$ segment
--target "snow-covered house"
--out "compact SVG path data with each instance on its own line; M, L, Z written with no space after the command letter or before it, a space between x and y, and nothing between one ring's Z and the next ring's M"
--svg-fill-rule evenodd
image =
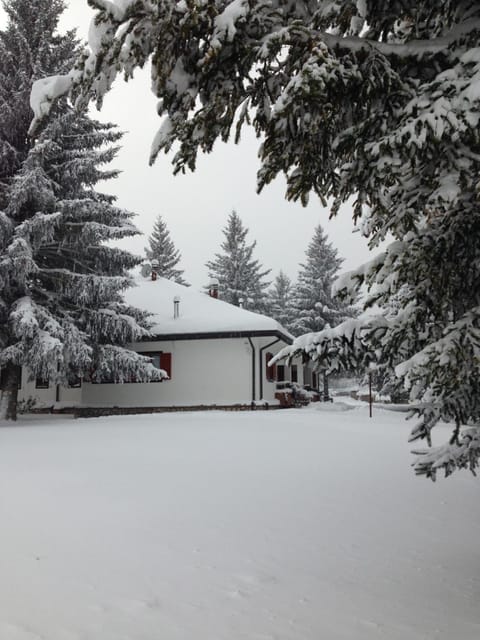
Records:
M126 293L127 302L152 314L152 338L130 346L135 350L151 357L155 365L167 372L169 379L159 382L118 384L106 382L99 384L80 381L76 387L65 388L50 385L48 380L28 381L26 375L22 376L21 400L31 399L37 406L52 407L164 407L225 406L256 403L278 404L278 393L287 381L316 386L316 376L301 364L300 360L288 367L284 365L269 367L267 363L281 349L292 342L292 336L272 318L239 308L207 294L162 278L142 279Z

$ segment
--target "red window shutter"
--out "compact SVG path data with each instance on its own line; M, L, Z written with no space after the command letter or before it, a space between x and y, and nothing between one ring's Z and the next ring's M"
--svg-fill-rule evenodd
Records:
M273 354L271 353L266 353L265 359L266 367L266 377L268 381L274 381L276 378L276 369L277 369L276 365L268 366L269 361L273 358Z
M160 355L160 369L166 370L165 371L171 380L172 374L172 354L163 352Z

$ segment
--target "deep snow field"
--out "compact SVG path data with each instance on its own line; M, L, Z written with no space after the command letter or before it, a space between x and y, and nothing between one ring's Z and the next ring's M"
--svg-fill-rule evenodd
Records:
M410 467L409 427L402 414L377 409L371 421L364 407L344 412L325 406L283 411L183 413L84 420L52 417L23 418L17 426L0 428L0 640L412 640L423 639L478 640L480 636L480 535L479 482L466 471L436 483L415 477Z

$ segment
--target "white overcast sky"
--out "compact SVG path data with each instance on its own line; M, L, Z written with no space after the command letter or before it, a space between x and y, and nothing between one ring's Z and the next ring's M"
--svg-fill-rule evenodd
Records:
M118 205L137 213L136 224L144 235L127 240L131 252L141 255L157 214L162 215L167 224L176 247L180 250L186 279L198 288L208 283L208 277L205 262L213 257L223 239L222 229L231 210L235 209L249 230L250 240L257 240L256 256L266 267L272 269L272 280L281 268L294 280L316 224L321 224L344 260L343 270L353 269L370 257L365 239L358 232L354 234L350 210L346 206L337 219L329 221L328 212L313 195L307 208L284 200L285 188L283 178L265 188L261 195L255 194L258 142L252 133L245 131L241 145L218 143L211 154L199 156L196 172L173 177L169 156L161 155L153 167L148 167L148 158L152 139L161 122L155 110L156 99L150 91L149 71L137 72L135 80L125 83L120 77L106 98L101 113L92 108L92 116L116 123L125 134L115 166L122 170L120 177L105 184L102 190L118 196ZM61 29L76 27L80 38L86 39L92 11L85 0L67 0L68 7L61 21Z

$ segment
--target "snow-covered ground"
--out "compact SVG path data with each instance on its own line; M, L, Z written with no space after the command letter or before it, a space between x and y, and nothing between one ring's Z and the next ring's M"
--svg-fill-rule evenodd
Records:
M371 421L365 408L335 412L324 405L321 412L314 408L269 412L168 414L76 421L47 416L0 429L0 640L415 640L419 639L478 640L480 636L480 518L477 481L466 472L436 483L415 478L409 466L408 425L401 414L377 409Z

